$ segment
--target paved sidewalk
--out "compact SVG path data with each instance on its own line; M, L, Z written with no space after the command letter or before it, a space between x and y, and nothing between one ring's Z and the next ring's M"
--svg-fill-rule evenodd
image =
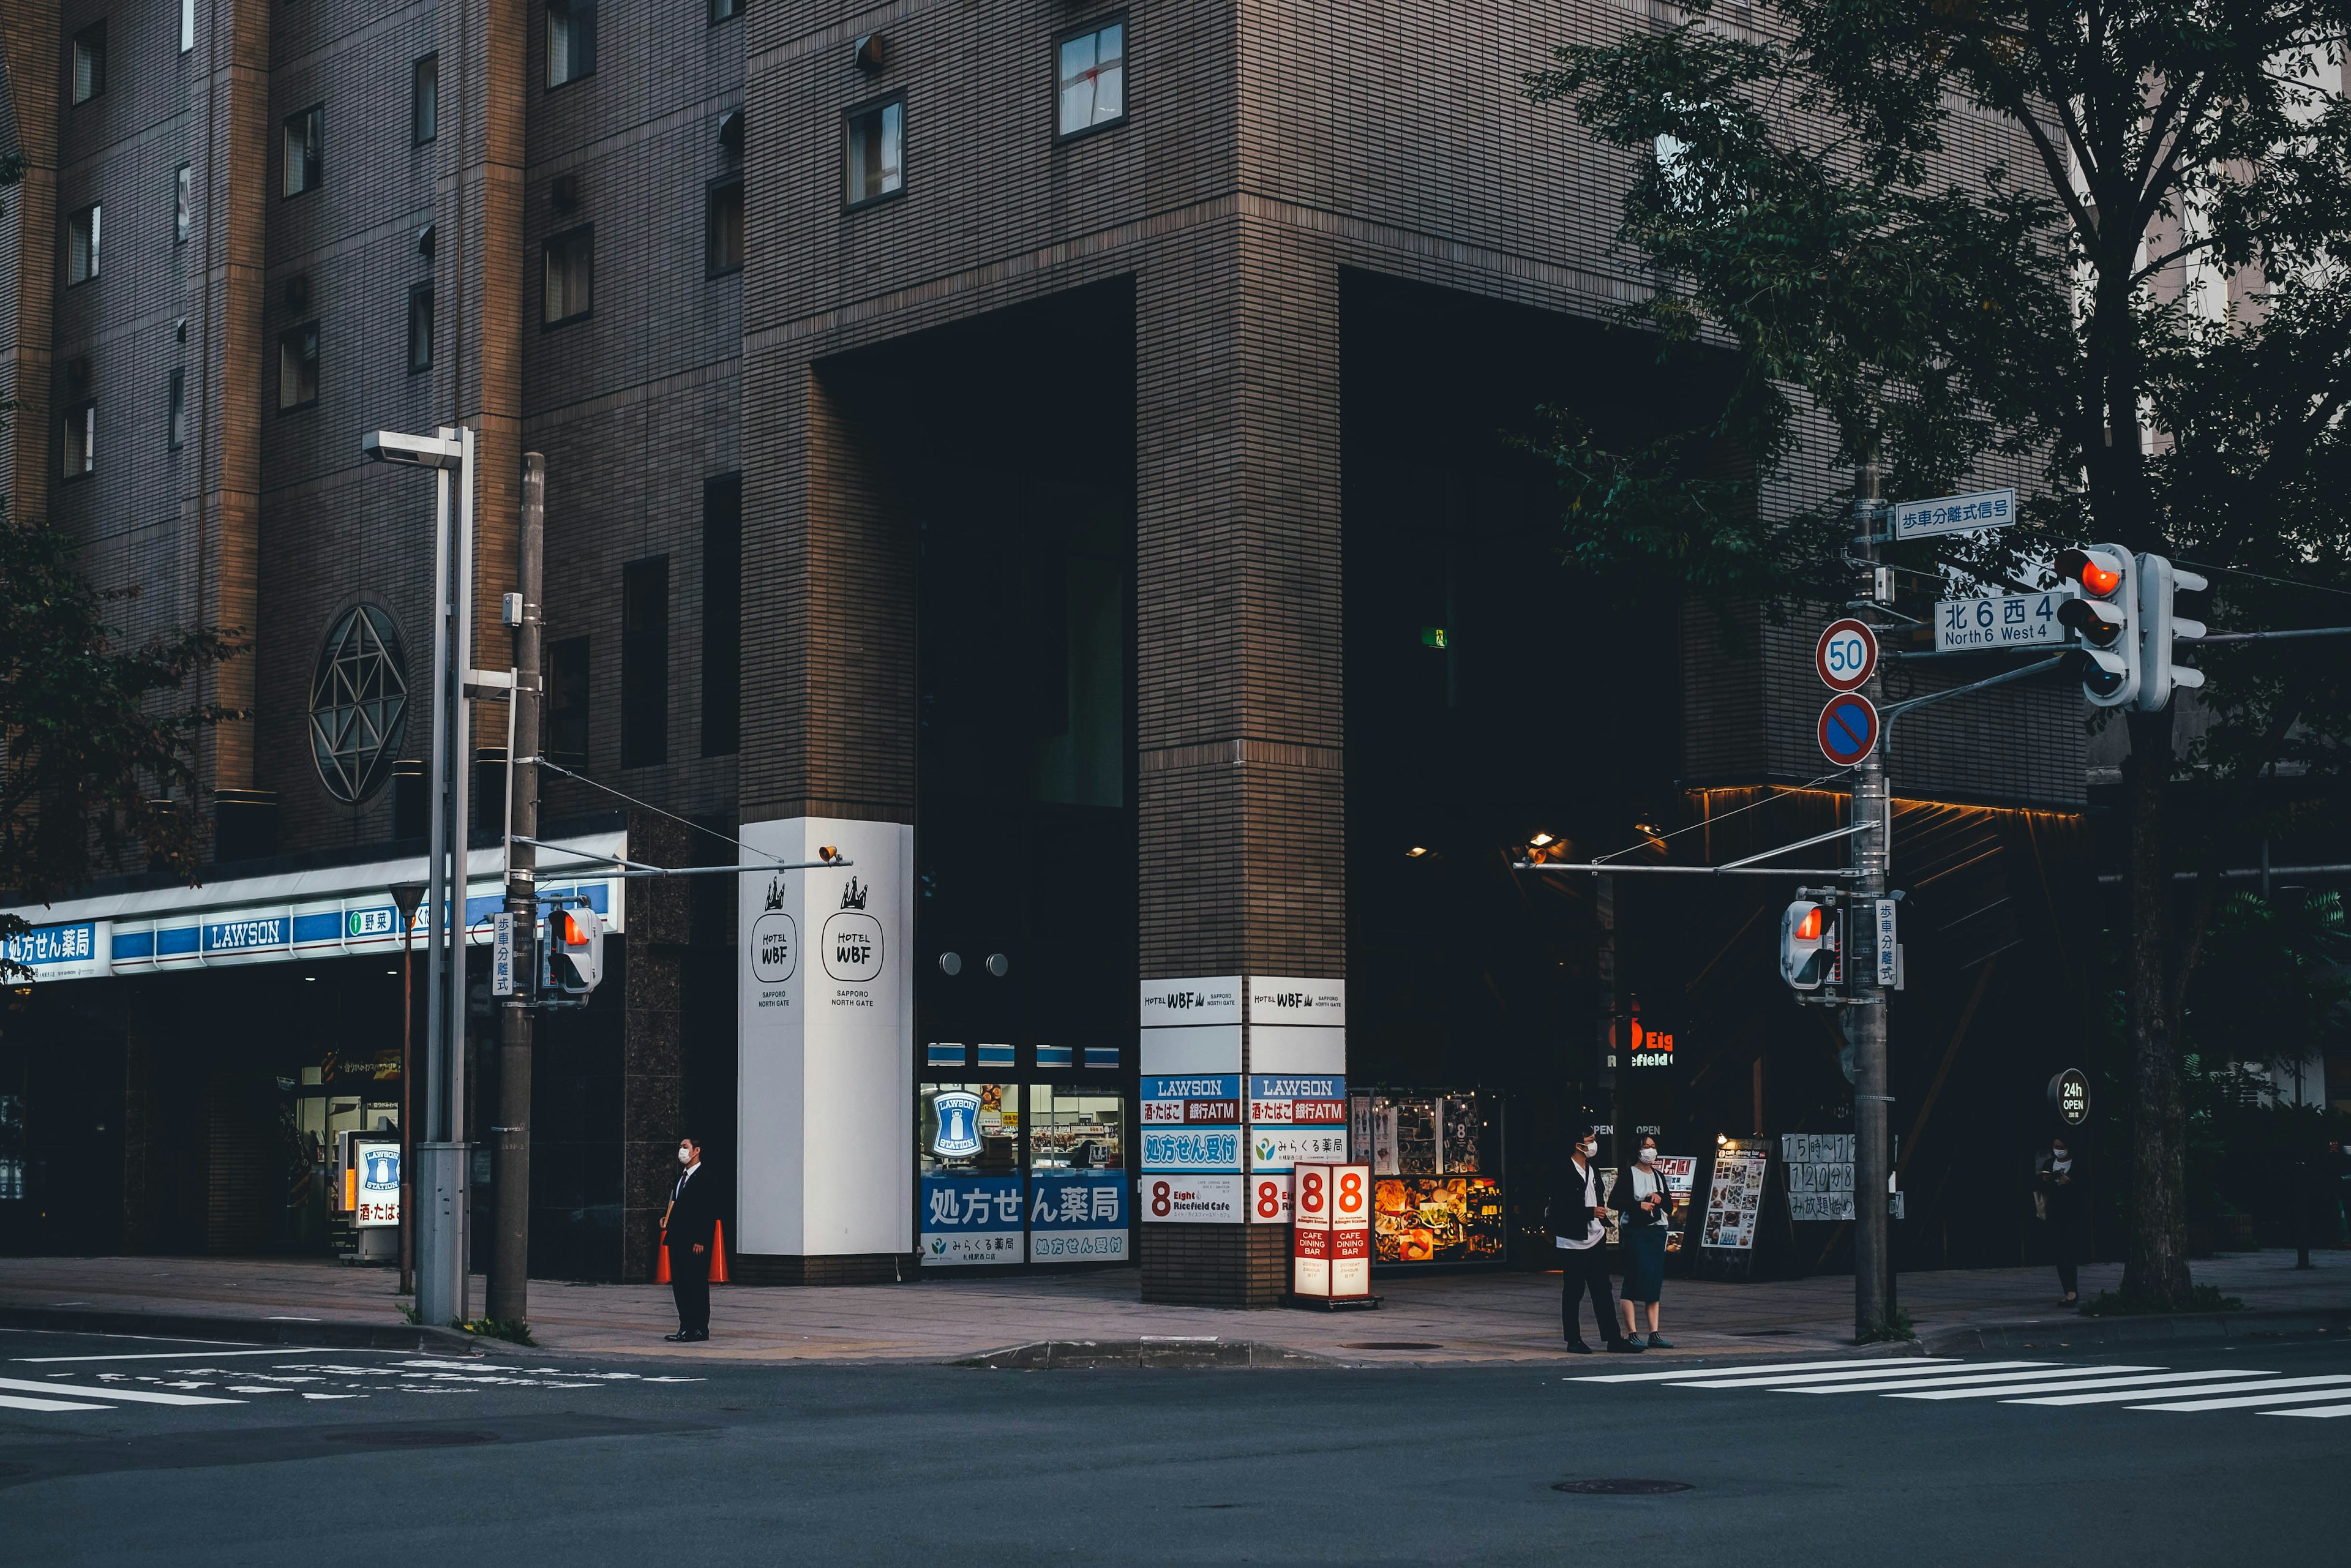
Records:
M713 1341L684 1347L662 1343L675 1322L667 1287L532 1282L529 1324L549 1352L824 1362L940 1362L1040 1341L1214 1338L1254 1343L1361 1364L1559 1360L1558 1275L1498 1274L1379 1278L1383 1309L1334 1313L1143 1305L1132 1268L1100 1272L989 1279L961 1277L870 1288L715 1288ZM392 1273L323 1261L110 1257L0 1259L0 1306L211 1314L245 1320L400 1322ZM1745 1285L1668 1280L1664 1326L1677 1354L1783 1355L1849 1350L1853 1298L1848 1276ZM1897 1293L1922 1334L1958 1326L2079 1322L2058 1309L2052 1271L2037 1268L1907 1273ZM2292 1251L2272 1250L2198 1261L2194 1276L2263 1312L2351 1310L2351 1251L2315 1252L2313 1271L2296 1272ZM2085 1296L2119 1282L2120 1264L2085 1265L2080 1281Z

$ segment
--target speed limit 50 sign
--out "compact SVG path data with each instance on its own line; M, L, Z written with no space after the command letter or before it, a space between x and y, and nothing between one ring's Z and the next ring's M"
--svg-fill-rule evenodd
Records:
M1880 651L1873 630L1865 622L1849 618L1835 621L1823 631L1815 647L1815 670L1825 685L1839 693L1853 692L1866 683L1875 671Z

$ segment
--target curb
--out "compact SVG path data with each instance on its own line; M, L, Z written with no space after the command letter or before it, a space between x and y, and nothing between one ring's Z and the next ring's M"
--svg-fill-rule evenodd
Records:
M479 1341L461 1331L420 1325L280 1319L263 1319L119 1310L0 1305L0 1327L70 1333L121 1334L310 1347L421 1351L476 1356L486 1354Z
M2248 1338L2351 1333L2351 1307L2314 1310L2283 1310L2087 1318L2074 1316L1930 1329L1920 1333L1921 1354L1934 1355L1976 1351L1991 1352L2064 1347L2092 1347L2168 1343L2190 1343L2241 1341Z

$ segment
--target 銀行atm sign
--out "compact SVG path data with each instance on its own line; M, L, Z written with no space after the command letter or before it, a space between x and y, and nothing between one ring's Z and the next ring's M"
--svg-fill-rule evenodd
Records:
M1237 1073L1186 1076L1144 1076L1141 1081L1140 1120L1146 1124L1186 1124L1236 1125L1239 1123L1241 1076Z
M1345 1078L1332 1075L1276 1075L1254 1074L1249 1077L1249 1120L1252 1124L1311 1125L1343 1124L1347 1119Z

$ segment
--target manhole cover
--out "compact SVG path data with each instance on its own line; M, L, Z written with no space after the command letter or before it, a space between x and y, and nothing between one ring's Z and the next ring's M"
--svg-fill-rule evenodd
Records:
M1553 1483L1552 1490L1564 1493L1633 1496L1659 1495L1693 1490L1691 1484L1672 1480L1640 1479L1597 1479L1582 1480L1569 1480Z
M1343 1342L1343 1348L1356 1350L1383 1351L1402 1351L1432 1350L1444 1347L1438 1342L1383 1341L1379 1342Z
M424 1430L373 1430L328 1434L325 1440L360 1443L374 1448L423 1448L468 1446L491 1443L498 1440L495 1434L475 1431Z

